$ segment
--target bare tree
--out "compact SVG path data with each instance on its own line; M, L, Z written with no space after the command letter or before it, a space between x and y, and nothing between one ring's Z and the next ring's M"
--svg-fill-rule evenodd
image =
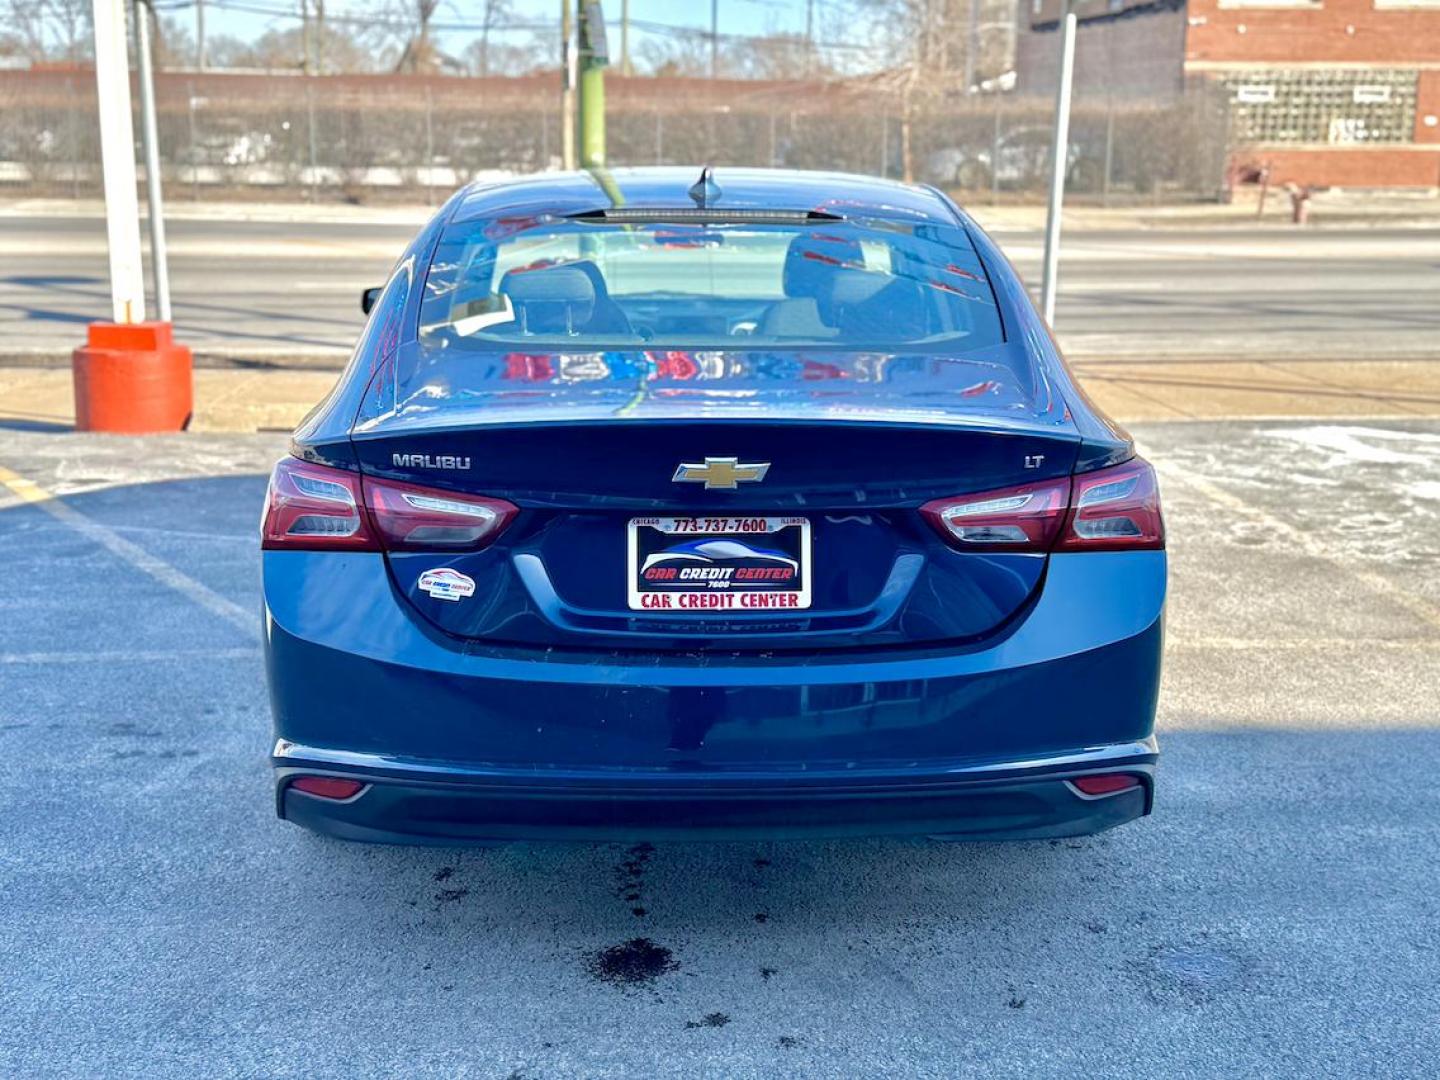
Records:
M485 76L491 74L491 33L497 26L508 20L511 14L509 0L481 0L481 30L479 38L466 53L474 60L470 67L476 75Z
M10 31L0 31L0 58L8 59L13 58L23 58L28 59L26 45L20 36Z
M736 40L725 50L727 70L736 77L769 80L824 79L833 74L812 41L802 34L788 33L776 33Z
M47 42L46 23L43 0L8 0L4 9L7 38L15 43L15 52L26 57L32 62L47 60Z
M553 36L533 33L517 41L485 41L481 38L471 42L461 57L467 71L472 75L513 76L526 75L552 65L555 48Z
M92 12L89 0L6 0L0 8L7 35L15 44L17 51L32 62L59 61L78 63L89 58L92 51Z
M833 72L812 39L801 33L773 31L762 35L734 38L721 42L716 59L717 75L728 78L781 80L829 77ZM679 33L668 38L644 40L637 50L642 68L658 77L699 77L710 72L710 45L708 35L700 31L690 33Z
M436 46L431 36L430 24L441 0L400 0L395 12L403 26L404 42L399 58L395 65L395 72L415 74L434 74L446 66L453 66L455 62L444 56Z
M173 69L186 66L191 63L196 53L195 39L190 25L175 17L152 17L151 27L155 67L159 70Z
M292 26L283 30L270 30L251 43L227 35L209 36L207 40L207 64L212 69L238 68L277 71L293 71L301 69L305 44L300 26ZM325 71L333 73L364 73L377 71L385 67L378 38L361 28L331 23L315 30L323 50Z
M914 130L916 115L946 97L965 93L965 61L970 49L970 4L979 0L861 0L875 16L880 46L891 66L866 80L876 89L890 92L899 102L901 157L904 179L912 182L915 176Z
M709 59L709 43L703 34L687 35L662 39L653 39L642 41L637 50L642 68L658 77L693 77L708 71ZM720 74L727 74L723 56L720 65Z

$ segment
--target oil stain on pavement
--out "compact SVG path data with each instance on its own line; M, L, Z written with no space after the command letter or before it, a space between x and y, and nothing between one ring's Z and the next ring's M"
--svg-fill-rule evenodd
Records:
M731 1022L729 1015L723 1012L716 1011L708 1014L698 1021L685 1021L685 1029L716 1028L723 1027Z
M654 846L647 842L640 842L627 850L627 857L617 868L617 895L626 902L632 904L631 913L638 918L643 917L647 914L647 909L641 905L645 871L655 852Z
M648 938L640 937L587 954L585 967L589 975L597 981L623 988L642 987L653 983L662 975L676 971L680 966L669 948L659 945Z

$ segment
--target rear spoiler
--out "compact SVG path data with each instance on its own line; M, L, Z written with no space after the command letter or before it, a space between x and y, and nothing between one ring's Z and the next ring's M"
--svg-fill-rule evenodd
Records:
M653 208L630 207L589 210L566 215L566 219L584 223L665 224L696 224L705 225L750 224L800 225L811 223L843 221L840 215L818 210L796 211L753 209L714 209L657 207Z

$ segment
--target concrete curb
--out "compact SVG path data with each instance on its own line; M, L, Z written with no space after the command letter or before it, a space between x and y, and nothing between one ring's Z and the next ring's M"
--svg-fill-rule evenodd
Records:
M1082 203L1067 205L1064 216L1066 230L1077 232L1127 230L1221 231L1263 229L1287 232L1299 229L1344 231L1369 228L1430 229L1440 227L1440 197L1422 195L1376 199L1340 193L1315 197L1309 226L1293 226L1283 199L1276 198L1264 217L1257 217L1251 204L1188 203L1167 205L1093 206ZM221 202L191 203L177 199L166 205L166 220L292 224L356 224L419 227L435 212L436 206ZM104 218L103 203L95 199L0 199L0 218ZM961 199L961 205L986 228L1002 232L1037 231L1044 227L1044 205L989 204Z
M301 370L337 372L343 369L350 356L349 350L284 353L269 355L262 353L236 353L207 351L204 347L191 348L196 369L223 369L263 371L272 370ZM0 353L0 369L68 369L72 362L71 351L38 350L31 352Z

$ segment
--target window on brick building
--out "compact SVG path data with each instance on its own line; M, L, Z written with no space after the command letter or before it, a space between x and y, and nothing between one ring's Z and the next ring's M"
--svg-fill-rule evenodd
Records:
M1323 7L1323 0L1218 0L1219 9L1292 8L1310 8L1319 9Z
M1273 69L1228 73L1220 79L1230 101L1231 130L1237 144L1314 144L1343 145L1383 143L1398 144L1413 142L1418 74L1414 69L1306 70Z

